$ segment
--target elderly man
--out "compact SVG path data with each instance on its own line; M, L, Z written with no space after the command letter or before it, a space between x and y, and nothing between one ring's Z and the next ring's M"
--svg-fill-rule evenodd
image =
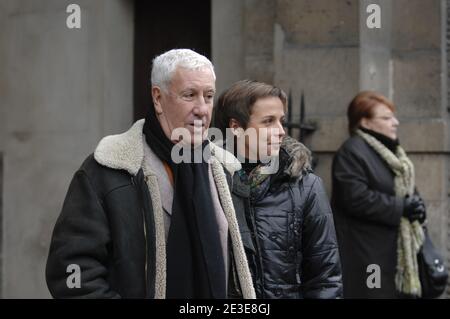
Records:
M232 155L208 142L205 136L210 123L215 91L215 76L213 66L207 58L188 49L176 49L154 58L151 77L153 103L145 120L137 121L126 133L103 137L92 155L88 157L73 177L60 215L55 225L47 264L46 275L48 287L53 297L132 298L226 298L237 294L245 298L254 298L255 294L228 186L231 176L241 165ZM208 160L175 162L173 158L173 146L184 144L183 150L210 150Z

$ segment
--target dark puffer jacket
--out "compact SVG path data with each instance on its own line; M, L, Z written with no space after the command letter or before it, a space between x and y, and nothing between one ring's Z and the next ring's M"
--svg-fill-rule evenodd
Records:
M342 282L340 261L332 214L327 197L320 178L311 173L309 162L309 151L300 143L289 137L285 137L280 154L280 167L277 174L272 175L262 183L256 192L251 192L245 180L246 176L242 170L240 176L235 173L232 193L239 224L258 298L340 298L342 294ZM244 210L245 214L237 213Z

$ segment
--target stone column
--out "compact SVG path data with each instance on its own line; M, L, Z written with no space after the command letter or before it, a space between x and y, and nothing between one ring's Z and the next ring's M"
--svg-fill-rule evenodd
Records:
M211 0L212 16L212 61L214 65L217 78L216 83L217 94L219 94L234 82L244 77L245 73L245 40L243 32L244 28L244 2L241 0L231 0L227 1L217 0Z
M292 90L294 112L293 119L298 121L301 90L305 93L306 113L307 120L317 125L317 130L311 137L306 140L306 144L313 149L319 161L315 171L324 179L327 191L331 193L331 164L332 154L347 136L346 127L345 111L349 101L359 88L359 39L359 4L357 0L341 2L321 0L317 1L305 0L300 1L288 0L278 0L275 30L275 71L274 82L287 91Z
M393 98L400 120L399 138L416 166L416 183L427 204L431 235L435 243L445 255L448 241L448 172L449 152L446 71L445 2L438 0L425 1L415 0L397 0L392 2L392 34Z
M359 29L360 43L360 89L364 90L368 89L376 91L391 99L393 94L392 85L391 43L392 27L392 1L388 0L360 0L360 25ZM368 7L374 4L378 5L380 9L381 24L380 28L369 28L367 25L367 19L372 15L366 11Z

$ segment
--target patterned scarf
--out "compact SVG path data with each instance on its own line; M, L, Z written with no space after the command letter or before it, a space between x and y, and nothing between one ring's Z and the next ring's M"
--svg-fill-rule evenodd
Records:
M421 297L421 287L418 268L417 255L424 241L424 233L421 224L417 221L411 222L403 216L400 221L399 234L397 241L397 267L395 279L396 288L401 293L414 297ZM407 156L404 150L401 146L397 146L396 155L392 152L374 137L357 129L356 133L368 143L384 160L392 170L395 175L394 183L396 196L402 197L413 194L415 185L415 177L413 164Z

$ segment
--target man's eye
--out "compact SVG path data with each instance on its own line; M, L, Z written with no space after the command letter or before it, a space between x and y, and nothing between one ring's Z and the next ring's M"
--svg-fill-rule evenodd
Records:
M191 99L194 98L194 93L185 93L184 95L183 93L183 98L187 99Z

